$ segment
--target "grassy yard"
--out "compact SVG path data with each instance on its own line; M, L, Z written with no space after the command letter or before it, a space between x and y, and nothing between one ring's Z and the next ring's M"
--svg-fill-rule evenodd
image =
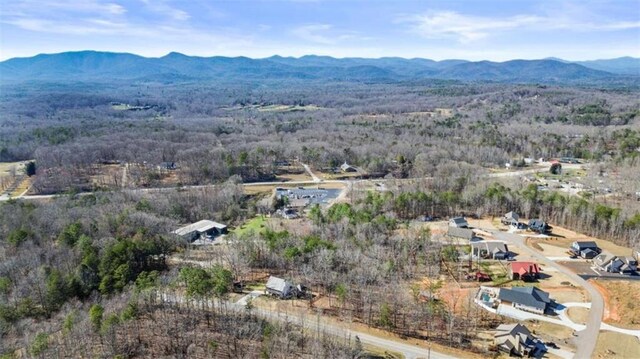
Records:
M264 231L266 223L266 218L262 216L257 216L231 231L237 235L237 236L241 236L247 233L253 232L260 233Z
M510 281L507 271L497 262L492 262L484 261L480 263L480 268L482 272L488 274L492 279L494 285L499 286L505 283Z

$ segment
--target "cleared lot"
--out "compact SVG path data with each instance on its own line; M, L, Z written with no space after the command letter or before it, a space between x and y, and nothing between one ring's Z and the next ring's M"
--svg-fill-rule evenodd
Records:
M599 336L594 354L594 358L605 358L628 359L636 359L640 357L640 341L638 338L631 336L613 332L601 332Z
M605 300L605 304L604 321L609 324L628 329L640 329L640 281L610 280L591 280L590 282L601 292Z

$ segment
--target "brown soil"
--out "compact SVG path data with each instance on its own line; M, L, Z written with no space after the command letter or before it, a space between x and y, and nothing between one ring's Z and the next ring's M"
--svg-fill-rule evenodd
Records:
M616 280L598 280L600 281L591 280L590 282L601 292L604 298L605 302L604 321L609 324L630 329L640 329L640 282L636 281Z
M603 321L608 322L616 322L620 320L620 317L618 313L616 308L611 301L611 296L608 290L603 286L602 286L601 282L596 280L590 279L589 281L602 295L605 303L603 317Z

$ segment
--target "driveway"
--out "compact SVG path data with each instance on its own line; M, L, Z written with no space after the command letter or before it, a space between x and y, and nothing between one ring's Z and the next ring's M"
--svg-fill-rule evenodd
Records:
M604 308L604 301L598 290L585 280L576 274L559 264L524 244L523 237L517 234L508 233L495 230L489 230L496 238L517 245L520 249L538 260L538 262L547 266L555 268L567 276L576 283L586 289L590 296L591 300L591 308L586 323L586 328L579 329L577 336L577 342L581 343L578 347L574 358L590 358L594 352L600 329L602 325L602 320Z
M262 291L254 290L236 302L237 305L244 306L246 307L249 302L254 299L262 295L264 295L264 291Z
M311 171L310 167L306 164L302 164L306 172L312 177L314 183L315 182L322 182L323 180L318 177Z

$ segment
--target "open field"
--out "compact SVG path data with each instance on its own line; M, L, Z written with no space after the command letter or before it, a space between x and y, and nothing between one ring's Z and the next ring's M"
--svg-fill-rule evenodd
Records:
M257 233L261 233L266 229L270 229L276 231L281 231L286 230L292 234L301 235L311 234L311 224L309 220L305 218L290 219L286 219L274 217L271 218L263 216L256 216L239 226L233 229L231 232L239 236L241 236L252 232Z
M326 172L314 171L315 174L319 177L325 180L344 180L355 179L361 176L362 176L362 174L358 172L342 172L338 173Z
M620 327L631 329L640 329L640 281L610 280L589 281L601 292L605 300L604 322Z
M286 182L291 181L312 181L312 179L307 173L303 171L302 173L285 173L276 175L276 181Z
M21 174L25 161L22 161L18 162L0 162L0 178L10 176Z
M237 234L235 235L241 236L250 232L259 233L263 232L266 227L267 222L267 218L263 216L257 216L232 230L231 232Z
M613 332L603 331L599 335L593 358L637 359L640 357L640 340L633 336Z

